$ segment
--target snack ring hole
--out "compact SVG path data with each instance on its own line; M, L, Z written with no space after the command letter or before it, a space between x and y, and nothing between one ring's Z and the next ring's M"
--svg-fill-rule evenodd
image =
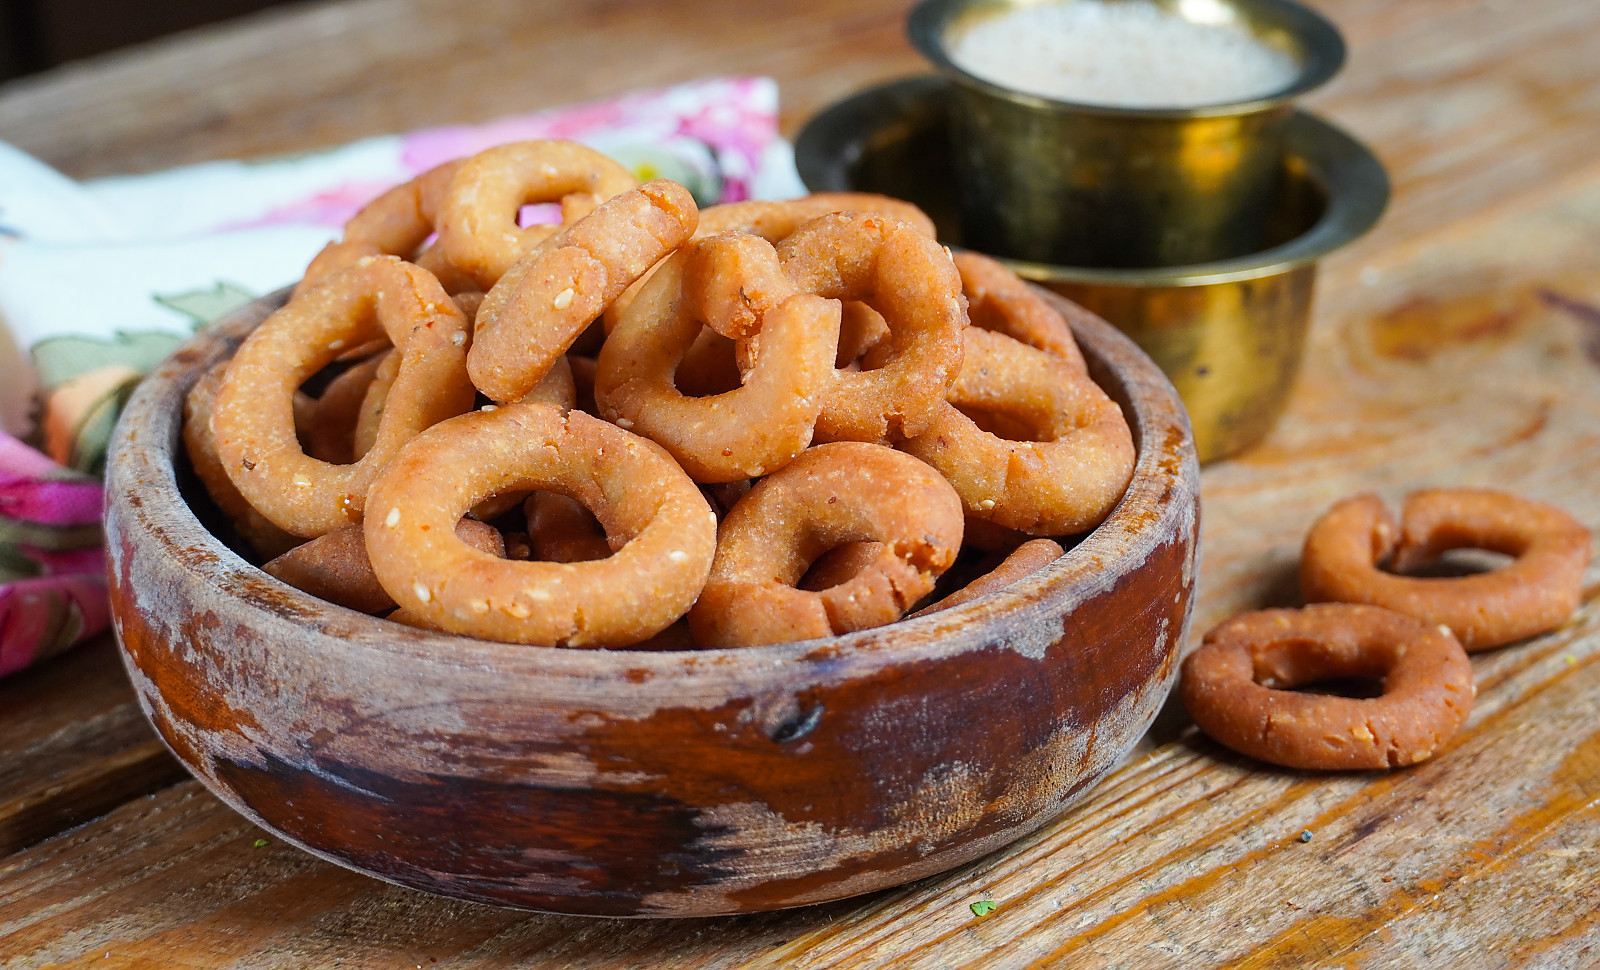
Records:
M1495 572L1508 566L1515 562L1515 557L1501 552L1473 547L1464 547L1444 551L1432 562L1411 566L1403 571L1396 569L1391 559L1386 559L1379 565L1383 572L1420 578L1456 578Z

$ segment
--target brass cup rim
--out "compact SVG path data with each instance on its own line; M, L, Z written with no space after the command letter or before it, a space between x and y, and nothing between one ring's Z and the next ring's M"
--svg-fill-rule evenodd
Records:
M1180 108L1112 106L1070 101L1014 90L972 74L951 60L944 40L950 25L970 10L1021 6L1012 0L921 0L908 15L907 32L914 46L945 76L968 88L1038 110L1153 120L1235 116L1264 112L1284 105L1325 83L1343 66L1347 49L1338 28L1317 12L1292 0L1218 0L1223 4L1262 18L1289 39L1300 68L1297 78L1287 87L1268 96L1237 102Z

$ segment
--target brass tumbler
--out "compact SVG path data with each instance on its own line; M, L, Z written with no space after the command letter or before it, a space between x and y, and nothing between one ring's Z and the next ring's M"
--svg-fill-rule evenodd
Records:
M1227 260L1157 268L1094 268L1006 259L1019 274L1087 306L1132 336L1172 380L1190 414L1201 462L1236 454L1265 434L1283 410L1298 370L1310 314L1317 260L1358 237L1377 221L1388 200L1388 181L1378 160L1361 144L1327 122L1293 111L1283 131L1284 149L1263 223L1264 245L1253 253ZM954 181L947 155L949 83L932 76L901 80L865 91L824 111L809 123L795 141L800 176L812 191L856 190L881 192L913 201L933 216L943 240L963 244Z
M1122 108L1062 101L1009 89L969 73L950 58L951 45L975 23L1032 4L1022 0L925 0L911 12L908 27L913 44L952 82L949 123L963 238L972 248L995 255L1057 265L1128 268L1185 265L1243 256L1264 248L1266 225L1280 175L1284 128L1293 112L1292 101L1330 78L1343 62L1345 47L1337 30L1317 13L1287 0L1155 0L1161 8L1189 21L1240 28L1290 56L1299 70L1290 85L1272 95L1243 102L1187 108ZM1117 3L1125 0L1054 0L1067 3Z

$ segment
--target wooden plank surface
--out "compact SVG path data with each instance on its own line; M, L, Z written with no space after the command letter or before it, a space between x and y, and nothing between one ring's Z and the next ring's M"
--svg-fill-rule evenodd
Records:
M1475 659L1481 698L1463 735L1432 762L1395 774L1330 776L1265 770L1199 739L1174 709L1135 758L1068 815L1034 837L961 870L877 896L786 913L689 922L605 921L523 914L440 900L357 876L276 843L255 847L260 832L174 771L141 722L108 649L91 647L0 685L0 854L0 967L95 966L805 967L1100 966L1587 966L1600 964L1600 894L1590 873L1600 839L1600 572L1591 566L1584 610L1565 631ZM1312 104L1375 146L1397 187L1390 214L1374 234L1326 261L1304 377L1285 419L1264 446L1204 472L1203 567L1196 632L1240 608L1294 603L1293 561L1310 518L1340 495L1372 487L1393 498L1421 485L1492 484L1555 503L1600 527L1600 61L1592 55L1600 5L1547 0L1519 3L1344 0L1320 3L1351 41L1350 65ZM906 2L752 6L716 0L555 4L362 1L291 8L0 88L0 136L79 176L141 170L212 158L297 150L431 124L474 120L718 72L751 71L779 77L789 132L821 105L874 80L920 69L900 30ZM983 897L999 905L981 920L967 906Z

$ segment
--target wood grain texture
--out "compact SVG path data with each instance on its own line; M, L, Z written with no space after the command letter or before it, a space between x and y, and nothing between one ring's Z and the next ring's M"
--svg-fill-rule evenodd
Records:
M1583 610L1564 631L1474 659L1481 697L1464 736L1432 762L1391 775L1321 776L1263 770L1192 736L1181 711L1167 710L1138 756L1065 817L1023 842L940 878L856 900L758 916L660 922L533 916L430 897L350 874L277 842L254 849L259 831L190 782L132 801L88 825L0 860L0 966L456 967L1030 966L1342 966L1585 967L1600 964L1600 903L1591 872L1600 834L1600 571L1591 565ZM1600 526L1600 322L1600 60L1591 55L1600 7L1589 2L1317 1L1351 41L1349 66L1311 105L1371 144L1388 165L1396 195L1377 231L1324 263L1306 368L1288 415L1262 447L1204 472L1204 552L1195 633L1238 609L1296 602L1292 565L1306 526L1333 499L1369 487L1392 499L1420 485L1491 484L1552 502ZM80 176L327 145L361 135L478 118L735 68L779 77L789 133L822 104L870 82L921 69L899 31L905 3L816 4L805 14L768 8L725 23L726 6L691 1L634 21L640 1L513 12L511 3L411 4L372 0L295 9L0 87L0 135ZM546 72L537 30L503 27L560 17L624 39L605 71ZM981 920L966 905L986 894L999 905ZM72 691L58 686L49 699L67 707ZM476 12L491 29L456 25ZM594 57L592 38L571 42Z
M7 854L110 810L130 798L143 795L185 777L183 770L150 732L116 656L109 634L59 660L0 683L0 855Z

